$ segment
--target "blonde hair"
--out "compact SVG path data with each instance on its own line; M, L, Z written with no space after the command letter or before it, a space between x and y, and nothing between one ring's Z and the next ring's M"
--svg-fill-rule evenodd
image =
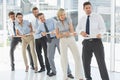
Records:
M65 11L63 8L60 8L57 13L57 16L59 20L61 15L61 14L66 12Z

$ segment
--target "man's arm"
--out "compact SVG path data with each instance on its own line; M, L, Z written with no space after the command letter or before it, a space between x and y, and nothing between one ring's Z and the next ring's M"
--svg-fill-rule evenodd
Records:
M84 19L83 21L83 16L79 21L77 26L76 29L77 34L79 34L83 36L83 37L87 37L87 34L84 29L85 25L83 23Z

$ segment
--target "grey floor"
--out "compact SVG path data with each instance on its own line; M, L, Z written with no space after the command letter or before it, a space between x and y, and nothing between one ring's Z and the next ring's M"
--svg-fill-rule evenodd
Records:
M1 53L0 54L1 55L0 58L0 80L62 80L63 75L62 72L60 60L60 55L59 55L57 50L56 49L55 62L57 71L57 75L53 77L49 77L46 75L46 71L41 73L34 73L34 71L30 69L29 70L26 74L25 69L25 67L23 61L22 55L21 53L21 49L20 45L16 48L15 53L15 71L11 71L10 68L9 52L9 47L1 48L0 49ZM91 72L93 79L94 80L101 80L101 79L98 68L94 67L93 66ZM115 72L111 72L109 71L110 80L120 80L120 73ZM71 68L73 74L73 76L75 72L73 71L75 71L74 68L74 61L70 51L68 51L70 68ZM71 80L77 80L75 79L68 79ZM40 68L39 65L38 67Z
M49 77L46 75L46 71L41 73L34 73L34 71L30 69L29 72L25 72L24 69L25 68L16 68L16 70L15 71L11 71L7 69L0 70L0 80L62 80L62 75L63 77L62 72L60 67L57 67L57 75L53 77ZM101 80L99 73L98 68L96 68L92 67L92 76L93 80ZM113 72L109 72L110 80L120 80L120 73ZM72 71L74 76L74 70L72 65L71 68ZM59 64L56 66L61 66ZM69 79L69 80L73 80L72 79ZM75 80L77 79L73 79L74 80Z

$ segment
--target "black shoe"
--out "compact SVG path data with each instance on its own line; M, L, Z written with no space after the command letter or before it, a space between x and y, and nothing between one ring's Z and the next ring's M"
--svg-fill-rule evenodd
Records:
M49 75L50 71L47 71L47 75Z
M69 74L68 77L72 79L74 79L74 76L71 74Z
M45 68L41 68L38 72L39 73L45 71Z
M14 65L12 68L11 66L11 71L14 71L15 70Z
M57 74L52 72L47 75L50 77L55 76Z

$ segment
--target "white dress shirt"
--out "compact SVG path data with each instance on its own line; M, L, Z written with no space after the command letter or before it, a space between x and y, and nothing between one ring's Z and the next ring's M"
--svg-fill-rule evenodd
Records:
M10 18L7 23L8 31L10 36L14 36L15 34L14 33L13 26L13 22ZM14 20L14 22L15 22L15 21Z
M33 30L34 31L36 31L37 27L38 28L40 21L32 14L30 14L29 17L29 19L26 19L30 22L31 22Z
M106 29L104 21L102 17L103 16L101 16L98 14L92 13L89 18L90 22L90 33L87 38L86 36L85 39L96 38L97 34L99 34L103 35L106 31ZM76 29L76 31L79 35L82 31L86 32L86 27L87 15L86 15L82 17L78 23L78 25Z

